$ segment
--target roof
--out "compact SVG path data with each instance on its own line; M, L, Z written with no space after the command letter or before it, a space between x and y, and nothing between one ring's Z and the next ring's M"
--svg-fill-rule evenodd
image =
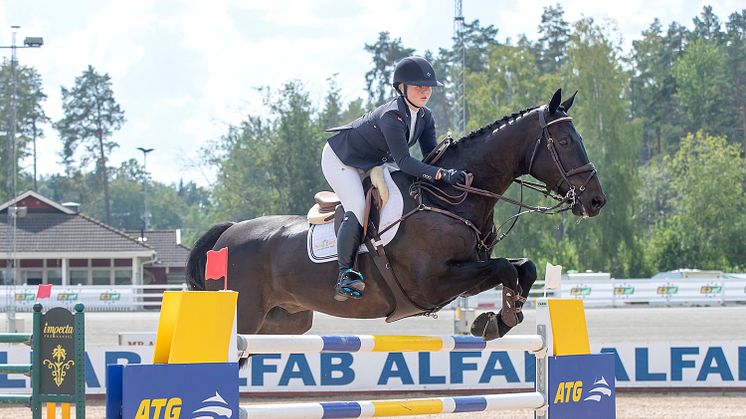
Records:
M0 205L0 212L5 212L9 206L15 202L19 202L19 206L30 206L33 208L39 209L44 208L48 210L58 210L55 212L60 212L66 214L75 214L76 212L57 203L52 200L41 195L33 191L28 191L23 193L16 198L8 201Z
M18 202L18 206L26 208L25 214L16 218L16 242L14 251L20 253L40 253L57 252L61 253L108 252L112 253L112 257L116 257L116 253L138 253L152 256L154 248L139 241L124 232L88 216L76 213L33 191L29 191L0 206L0 238L0 255L11 251L11 228L7 214L7 210L13 203Z
M147 245L155 249L157 255L156 266L185 266L186 264L190 249L180 243L180 230L149 230L144 232L145 242ZM134 237L139 239L141 235L141 231L127 231L127 233Z

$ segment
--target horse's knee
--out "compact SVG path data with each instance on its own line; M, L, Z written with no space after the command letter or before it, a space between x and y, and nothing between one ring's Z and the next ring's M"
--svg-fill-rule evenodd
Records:
M495 259L493 268L495 276L497 277L502 284L510 288L514 289L518 279L518 272L515 266L507 259L503 258L498 258L500 259Z
M530 260L526 259L522 264L516 265L516 267L518 274L518 280L521 287L523 291L522 294L526 297L531 288L535 282L537 278L537 272L536 265Z

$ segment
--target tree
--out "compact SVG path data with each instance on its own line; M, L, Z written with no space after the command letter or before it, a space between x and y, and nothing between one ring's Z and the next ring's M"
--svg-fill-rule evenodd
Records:
M279 212L293 214L305 214L313 201L314 194L323 188L325 183L321 169L321 152L326 138L313 119L314 115L307 93L300 82L287 82L270 105L270 109L276 117L273 129L274 133L268 156L271 164L270 184L279 195Z
M637 158L641 138L640 124L629 120L630 109L627 72L621 66L619 46L611 42L607 31L594 23L592 19L587 18L577 22L568 47L568 64L565 77L566 84L580 91L571 113L576 127L581 134L590 158L598 167L601 181L608 198L608 202L598 217L588 222L568 226L567 235L582 255L583 268L608 271L615 275L628 274L631 270L631 263L640 256L640 250L636 247L633 203L638 183Z
M96 170L100 175L104 193L104 203L106 210L106 222L111 225L112 219L111 214L109 190L109 180L107 164L108 156L114 148L119 146L111 138L115 131L119 130L125 121L124 113L114 98L109 75L97 73L95 69L89 65L82 75L75 78L75 84L71 90L61 87L64 117L55 124L63 143L62 159L69 169L72 165L76 149L80 145L84 146L79 168L85 168L92 159L96 164Z
M538 50L540 55L537 57L542 73L557 73L562 68L566 61L567 57L567 43L569 40L570 28L568 22L564 20L564 10L561 4L557 2L557 5L545 7L541 19L541 23L539 26L539 32L541 36L538 42Z
M712 6L705 5L699 17L693 18L694 28L690 35L693 40L700 40L712 42L719 45L723 43L725 38L724 34L722 30L722 25L720 20L714 12Z
M696 134L690 134L682 141L680 150L671 158L664 158L664 170L672 180L669 186L675 194L672 213L658 223L650 237L647 256L660 271L682 268L694 268L726 270L738 270L746 267L746 246L742 239L746 231L746 195L743 190L746 179L746 160L740 156L740 146L728 143L724 137L709 136L700 131ZM727 179L727 184L723 184L722 179Z
M389 32L380 32L378 40L372 44L365 44L364 49L372 55L373 64L373 68L365 74L366 84L369 97L368 100L370 106L378 106L384 103L390 97L393 90L391 84L396 63L400 60L414 53L414 49L404 47L400 38L391 40Z
M739 13L734 13L730 15L726 25L727 29L726 60L729 73L729 80L730 92L732 93L730 107L740 112L740 126L735 127L733 137L737 138L739 130L743 147L742 151L746 156L746 8Z
M270 122L261 117L249 115L239 126L234 126L214 144L204 148L203 153L207 158L208 162L217 169L217 177L212 194L215 207L215 217L219 220L238 220L254 218L258 216L278 213L278 194L271 186L270 144L273 133Z
M3 117L0 121L0 131L5 133L2 137L2 146L0 150L0 162L3 168L0 173L0 200L4 201L13 195L13 178L24 179L23 175L18 177L20 169L20 161L32 154L35 162L35 142L37 138L43 137L42 125L49 121L41 105L47 97L43 91L41 76L33 67L16 66L15 127L16 136L15 143L15 157L13 149L13 143L10 138L10 129L12 77L11 61L4 60L0 68L0 113ZM29 150L30 145L34 146L33 150Z
M656 19L642 34L642 39L633 41L633 48L631 60L633 65L630 71L630 88L632 117L641 119L643 126L643 161L647 161L654 156L670 150L675 150L682 135L682 111L676 103L675 95L677 87L675 79L671 73L672 66L680 55L675 48L670 48L670 41L662 32L660 21Z
M726 64L727 58L722 48L714 42L698 39L689 44L686 51L673 65L672 72L678 87L675 97L686 118L684 127L690 132L694 132L700 129L715 135L726 135L735 124L735 115L731 112L725 112L729 95L731 88L728 83L728 69Z

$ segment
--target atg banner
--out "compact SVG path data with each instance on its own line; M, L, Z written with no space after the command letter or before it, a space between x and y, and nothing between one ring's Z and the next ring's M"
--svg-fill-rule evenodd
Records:
M549 357L549 362L548 401L549 417L556 417L580 419L615 419L615 374L614 357L610 354L592 354L555 357Z
M170 364L114 365L108 367L107 388L107 419L131 418L144 419L178 418L183 416L193 418L215 418L222 417L231 418L239 416L238 363L203 363L199 364Z

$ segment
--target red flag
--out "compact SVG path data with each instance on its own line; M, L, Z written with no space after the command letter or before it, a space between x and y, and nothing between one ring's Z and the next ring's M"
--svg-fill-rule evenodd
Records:
M39 299L50 298L51 296L51 292L53 284L40 284L38 286L36 298L37 300Z
M205 280L218 280L224 277L225 281L225 287L227 290L227 274L228 252L228 248L225 247L217 251L212 251L214 250L207 251L207 261L205 269Z

